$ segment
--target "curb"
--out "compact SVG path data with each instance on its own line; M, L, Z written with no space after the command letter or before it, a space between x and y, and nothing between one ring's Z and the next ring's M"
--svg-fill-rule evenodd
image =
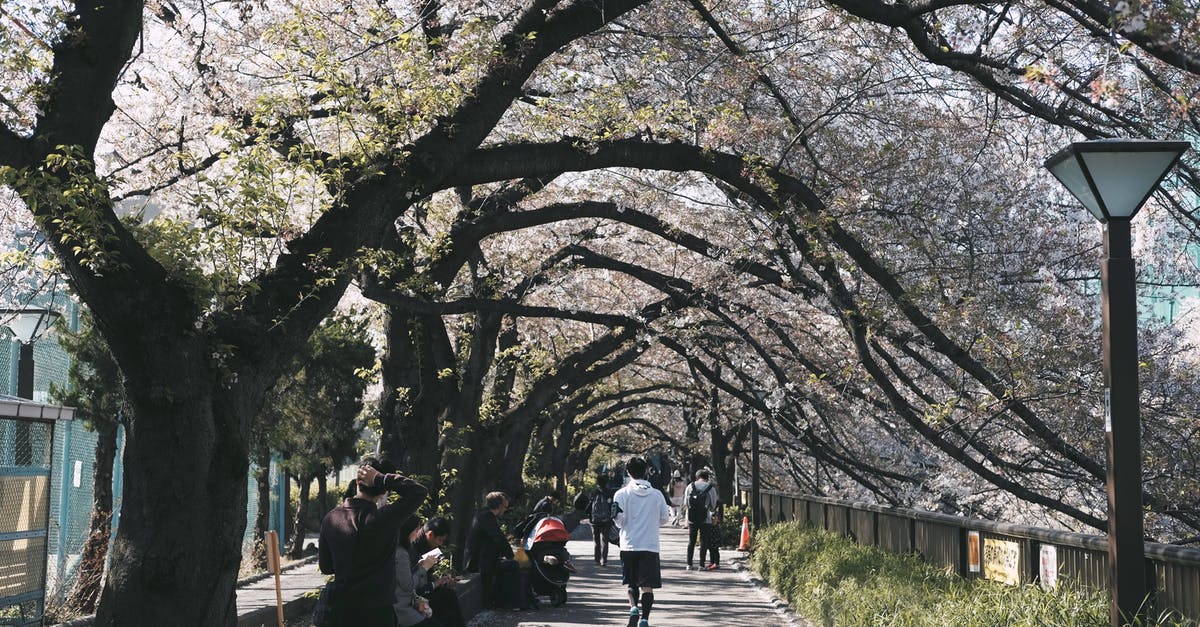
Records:
M277 612L274 606L255 609L248 614L238 617L238 627L277 627ZM285 620L291 620L311 611L316 602L316 598L303 595L284 603ZM93 627L95 622L95 614L76 618L50 627ZM242 578L236 582L237 589L273 576L271 572L262 572ZM281 573L316 562L319 556L313 555L288 564L281 568Z
M728 561L736 572L753 587L758 594L764 599L784 622L780 624L790 627L815 627L815 624L796 614L786 600L780 598L770 586L749 567L749 554L744 552L736 557L731 557Z

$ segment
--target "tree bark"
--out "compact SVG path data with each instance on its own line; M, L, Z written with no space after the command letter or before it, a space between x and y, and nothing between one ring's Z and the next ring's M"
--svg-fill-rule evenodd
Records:
M255 462L256 467L255 474L257 509L253 534L253 547L251 559L251 565L255 572L266 571L268 564L267 551L265 540L270 518L270 452L265 450L257 454Z
M456 389L457 369L442 320L436 316L416 316L389 306L386 323L387 349L381 361L383 385L383 399L380 418L382 427L381 452L397 462L404 472L419 479L436 495L440 482L440 451L438 438L440 422ZM452 377L441 376L448 369Z
M113 499L112 486L118 424L114 421L96 421L96 429L98 437L94 454L93 475L93 505L89 528L89 533L81 552L79 571L73 588L65 603L66 607L77 613L86 615L94 613L99 600L111 533Z
M327 478L326 474L321 474L317 477L318 489L318 499L319 507L323 510L320 514L324 515L324 510L329 509L328 498Z
M310 486L312 482L312 477L298 478L299 484L299 497L294 517L293 530L286 553L290 557L295 559L302 558L307 525L305 521L308 513Z
M236 417L253 415L257 409L240 386L205 385L216 378L203 366L192 365L205 359L187 359L192 351L167 341L155 352L169 360L155 377L144 371L131 380L150 384L128 386L133 413L124 455L125 479L122 518L112 549L111 567L103 589L95 624L105 627L123 625L231 625L236 623L235 589L246 519L247 452L242 428Z

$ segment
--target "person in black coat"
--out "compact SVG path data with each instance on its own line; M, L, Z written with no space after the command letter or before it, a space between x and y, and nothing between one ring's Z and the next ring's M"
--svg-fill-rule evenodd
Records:
M491 492L485 498L485 508L479 511L474 518L467 540L465 551L465 572L480 572L484 605L490 607L496 604L496 578L501 560L514 558L512 548L500 527L498 517L506 511L510 501L504 492Z

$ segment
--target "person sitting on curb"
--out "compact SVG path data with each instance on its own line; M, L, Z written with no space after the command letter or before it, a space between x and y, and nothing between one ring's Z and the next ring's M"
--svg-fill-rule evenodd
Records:
M513 550L499 523L499 518L509 507L509 498L505 493L497 491L485 495L485 507L476 514L469 533L465 549L466 572L476 572L480 573L484 607L494 607L498 601L496 593L496 580L502 560L513 560Z

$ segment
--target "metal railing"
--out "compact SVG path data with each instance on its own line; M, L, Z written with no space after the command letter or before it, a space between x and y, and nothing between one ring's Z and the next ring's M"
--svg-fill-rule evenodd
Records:
M860 544L877 546L890 551L919 554L928 562L948 568L966 578L982 577L985 569L972 567L982 559L979 552L972 558L972 539L977 536L976 552L990 542L1016 548L1015 578L1021 583L1036 583L1040 580L1042 547L1054 547L1055 569L1059 581L1107 591L1109 573L1106 537L952 516L938 513L766 490L762 490L758 513L765 524L797 520L851 537ZM1200 620L1200 550L1158 543L1145 543L1147 577L1156 611L1174 610L1193 620Z

